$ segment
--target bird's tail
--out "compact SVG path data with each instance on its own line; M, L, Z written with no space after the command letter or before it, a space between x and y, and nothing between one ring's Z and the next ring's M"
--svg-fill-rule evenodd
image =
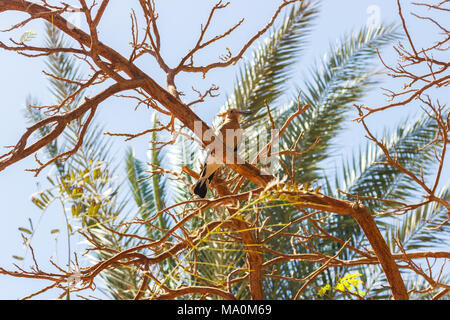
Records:
M205 198L206 195L208 190L207 181L208 180L204 178L200 178L195 185L193 190L194 194L195 194L201 198Z
M197 195L201 198L205 198L206 195L209 188L210 183L213 178L214 174L214 171L209 177L205 177L203 173L205 172L202 172L202 174L200 178L198 180L193 189L193 193Z

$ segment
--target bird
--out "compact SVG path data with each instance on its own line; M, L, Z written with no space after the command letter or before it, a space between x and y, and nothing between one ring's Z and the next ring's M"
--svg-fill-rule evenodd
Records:
M217 134L223 141L223 137L226 137L225 142L227 147L233 149L236 153L241 140L241 136L239 118L241 116L250 114L250 111L242 111L235 108L231 108L217 115L223 118L223 122L217 130ZM201 198L205 198L211 182L216 172L220 167L222 163L222 157L216 156L214 149L213 150L209 150L205 159L199 179L193 187L193 193ZM234 130L232 140L226 130L231 130ZM220 147L222 145L215 144Z

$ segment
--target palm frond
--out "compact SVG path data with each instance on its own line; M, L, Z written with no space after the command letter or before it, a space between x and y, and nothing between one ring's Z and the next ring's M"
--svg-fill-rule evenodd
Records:
M383 230L388 245L391 251L401 253L393 238L398 239L406 251L425 250L442 246L446 246L446 240L450 231L448 224L441 225L448 217L448 213L443 206L433 202L411 211L401 216L387 218ZM369 266L362 271L367 279L366 284L373 295L380 299L387 299L390 294L389 289L381 285L387 281L384 273L379 266ZM419 277L415 273L407 272L404 275L408 290L414 289L419 290L417 293L412 293L411 299L423 299L427 297L421 295L420 291L428 287L428 283L425 283L423 278ZM442 188L436 195L446 201L450 201L450 190L448 185ZM439 280L444 283L448 282L448 276L444 274ZM433 271L435 275L440 272L440 266L436 266ZM442 225L438 230L433 230L438 226ZM414 261L419 264L418 260Z
M135 158L134 153L132 149L128 149L126 156L127 177L133 197L141 218L144 220L148 219L157 212L154 195L151 184L148 181L145 173L146 167L141 161ZM146 224L147 233L150 237L152 234L152 230L150 226Z
M47 68L47 72L55 76L48 79L50 84L49 89L53 96L56 98L57 102L60 102L78 90L78 84L67 82L59 79L77 80L82 77L82 73L72 56L64 53L54 53L45 60L45 64ZM61 32L50 23L46 23L46 46L49 48L70 47L70 43L68 43L67 39L62 32ZM76 105L81 97L81 94L74 103Z
M151 145L148 154L150 162L149 161L150 168L140 160L136 158L132 149L128 149L126 156L126 161L127 177L130 187L131 192L133 196L140 215L143 220L149 219L163 208L163 200L165 193L165 182L159 174L154 174L149 177L149 171L154 170L161 165L162 155L159 150L156 150L156 132L153 132ZM159 223L158 227L162 230L169 228L169 223L165 214L160 214L158 218ZM158 238L159 231L151 228L150 224L145 224L148 237L154 238ZM153 119L153 125L156 126L157 120L155 115Z
M275 102L283 93L286 88L286 83L291 73L293 64L298 62L298 57L305 47L307 39L311 32L312 24L318 12L317 5L308 1L303 1L300 5L292 7L291 11L287 15L281 27L272 31L271 35L259 48L254 51L252 60L241 68L233 94L225 104L224 109L233 108L252 111L251 119L243 124L243 128L247 128L261 122L261 120L267 119L267 111L265 105Z
M382 151L373 144L368 144L365 149L352 158L352 162L343 164L342 182L338 182L337 188L353 195L366 196L374 198L381 198L401 202L414 195L418 190L418 186L412 179L391 166L384 165L385 157ZM438 129L437 123L425 114L414 121L408 119L396 127L392 134L386 133L381 141L387 146L390 154L398 158L398 162L406 169L418 176L427 176L431 170L434 159L433 147L418 151L434 139ZM373 200L361 200L372 210L379 211L395 205L394 203L380 202Z
M193 133L185 129L181 129L183 134L178 136L176 143L175 143L168 148L171 155L170 160L170 168L176 172L182 172L182 167L185 166L198 172L200 172L200 162L206 154L206 152L200 148L199 144L188 137L194 137ZM168 188L170 188L167 193L172 202L179 202L188 200L192 195L188 189L184 181L177 180L173 180L168 183ZM194 180L192 177L185 175L186 183L193 184Z
M390 218L391 222L384 227L388 244L393 252L399 251L395 244L392 240L394 237L399 239L405 249L409 251L414 250L426 250L435 247L443 246L447 243L447 239L450 231L450 226L442 223L448 219L448 213L445 207L436 202L432 202L404 215ZM450 188L446 186L440 190L437 196L445 201L450 202ZM439 226L439 230L433 230Z
M305 153L296 159L296 170L298 183L311 182L319 178L320 163L334 153L330 148L332 139L340 132L344 125L345 116L351 105L364 96L377 82L373 76L374 63L370 63L377 54L378 50L400 36L393 25L382 25L377 28L362 27L359 31L345 37L337 44L333 46L323 61L310 72L311 80L305 82L304 89L300 89L301 103L310 105L309 109L293 121L280 141L281 148L290 148L300 135L304 134L298 144L298 150L306 150L313 145L318 137L321 141L315 146L312 152ZM281 124L297 105L297 96L284 116L279 117Z

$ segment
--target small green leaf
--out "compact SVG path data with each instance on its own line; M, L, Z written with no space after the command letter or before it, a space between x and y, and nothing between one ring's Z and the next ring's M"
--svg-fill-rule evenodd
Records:
M325 295L325 293L331 289L331 286L328 284L326 284L326 285L320 288L318 292L318 296L323 297L321 296Z
M39 199L34 197L33 196L32 201L36 206L42 210L44 210L45 206L43 202Z
M34 30L28 30L24 32L20 38L20 42L27 42L35 38L37 34L38 33Z
M49 177L47 177L47 180L53 185L55 185L54 181Z
M32 234L32 233L29 229L21 227L18 228L18 229L23 232L27 233L28 234Z
M97 168L95 170L94 168L93 176L94 174L94 179L97 179L101 177L101 170Z
M81 197L83 194L83 188L81 187L77 187L72 190L72 197L73 199L77 199Z

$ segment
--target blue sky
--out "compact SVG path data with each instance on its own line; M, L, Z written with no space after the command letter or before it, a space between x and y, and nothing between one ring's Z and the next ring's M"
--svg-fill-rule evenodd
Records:
M39 185L45 178L46 171L37 179L23 169L34 168L37 163L30 157L0 172L0 214L2 221L0 225L0 266L12 269L12 263L17 263L24 268L32 264L28 257L23 263L12 259L12 255L24 255L24 250L18 227L27 226L29 216L35 222L40 221L38 234L32 242L42 268L48 266L48 260L56 251L55 261L64 264L64 254L60 252L65 240L61 235L56 244L49 231L64 224L63 217L56 207L43 214L30 202L30 195L39 190ZM43 72L45 59L29 59L12 52L0 51L1 86L0 121L0 146L14 145L26 127L23 110L27 96L35 97L44 103L52 101L47 89L47 81ZM379 13L382 23L398 22L396 1L374 0L343 0L339 1L323 1L312 35L309 48L302 56L294 72L294 83L301 83L302 76L307 73L309 67L327 51L330 45L347 33L358 28ZM209 5L200 5L201 1L165 0L157 2L162 43L162 54L172 66L189 50L194 43L214 1L208 1ZM218 13L210 35L222 32L245 16L244 24L231 36L214 45L198 58L198 62L214 61L228 49L235 53L249 38L269 21L274 10L280 1L233 0L226 9ZM203 91L214 84L220 87L220 96L195 107L196 112L209 124L232 90L240 64L229 68L211 71L204 80L200 75L189 74L179 77L177 84L180 90L192 96L191 86ZM138 10L137 1L124 1L112 0L99 29L99 39L126 56L130 53L130 6ZM118 132L138 132L149 126L151 113L143 109L134 113L134 105L124 99L114 98L101 105L98 120L105 124L105 131ZM44 286L45 282L13 278L0 275L0 299L17 299L38 290ZM417 47L425 46L437 30L431 25L421 22L407 14L410 7L402 0L409 27L417 38ZM407 115L417 113L418 107L381 113L369 119L368 123L378 130L396 124ZM364 134L359 124L349 121L347 131L335 140L342 145L342 153L351 152L364 138ZM25 30L36 30L37 35L31 44L42 45L45 37L41 22L32 22L20 31L0 34L0 41L6 42L11 37L17 40ZM119 154L128 146L133 146L138 157L144 158L148 147L146 138L140 138L126 145L119 137L115 142ZM162 85L166 83L163 74L151 59L145 59L139 62L139 66ZM382 106L385 102L385 98L379 89L374 89L362 102L369 106ZM0 14L0 28L4 29L23 19L25 15L17 13ZM391 48L382 52L387 63L394 63L396 58ZM382 87L398 87L400 83L386 77ZM442 181L449 181L450 174L448 168L442 177ZM251 58L251 47L241 63ZM41 298L55 298L54 294L46 294ZM81 27L86 30L86 25L82 23Z

